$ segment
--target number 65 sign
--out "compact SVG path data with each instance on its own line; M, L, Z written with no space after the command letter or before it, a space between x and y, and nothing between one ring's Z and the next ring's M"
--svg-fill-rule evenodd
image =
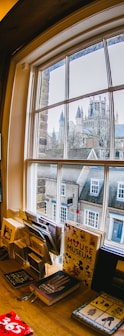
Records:
M10 312L3 315L0 315L0 336L10 336L15 335L24 336L31 335L33 332L32 328L31 328L14 312Z

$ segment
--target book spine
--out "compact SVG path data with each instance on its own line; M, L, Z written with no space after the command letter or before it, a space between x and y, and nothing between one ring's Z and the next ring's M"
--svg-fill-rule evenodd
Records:
M31 286L30 284L30 288L34 293L38 298L39 296L39 299L48 305L52 304L51 303L50 299L47 297L46 296L43 292L42 294L41 291L39 288L32 284Z

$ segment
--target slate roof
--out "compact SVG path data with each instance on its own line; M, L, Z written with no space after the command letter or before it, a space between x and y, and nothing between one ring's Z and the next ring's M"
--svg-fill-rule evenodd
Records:
M92 150L92 148L71 148L73 149L69 149L69 151L68 155L69 159L80 159L87 160L89 155L90 155L90 154Z
M102 204L103 200L103 189L104 185L103 172L103 168L101 167L89 167L89 173L88 175L85 183L80 194L80 200L83 200L89 202L98 204ZM124 210L124 200L121 200L117 199L117 194L118 182L124 182L124 169L117 167L119 168L111 168L109 176L109 192L108 207L110 207L114 209L119 209ZM101 183L101 186L99 194L96 196L90 194L90 188L91 178L93 178L100 179Z
M85 202L97 204L102 205L103 201L104 176L104 172L103 167L97 167L93 166L95 167L89 167L89 171L85 182L84 185L83 184L83 175L82 177L81 182L83 186L82 188L79 198L79 201L85 201ZM109 181L109 190L108 207L115 209L119 209L124 210L124 200L120 200L117 198L117 194L118 182L123 182L124 184L124 169L121 167L110 168ZM63 171L62 175L62 179L63 183L68 183L77 184L78 179L82 171L83 165L65 165ZM39 165L39 169L38 176L43 178L47 180L51 179L56 181L56 176L57 172L56 169L56 165L51 165L50 167L47 165ZM100 181L100 187L99 194L95 196L90 193L90 188L91 180L92 178L101 180Z
M63 170L62 173L62 182L65 183L71 183L76 184L77 182L77 180L81 172L83 166L81 165L65 165ZM51 167L48 165L39 165L38 173L38 177L42 179L51 180L55 180L56 182L57 176L57 172L56 165L51 165Z
M108 206L114 208L118 208L124 210L124 201L117 199L117 192L118 182L124 182L124 169L120 168L113 168L112 170L111 168L110 180L109 193L109 197Z
M89 173L87 177L86 181L83 187L80 195L79 200L83 200L89 202L98 204L102 204L103 196L103 179L104 173L103 168L99 167L89 167ZM95 196L90 194L90 190L91 178L93 178L100 179L101 183L100 191L98 195L99 196Z

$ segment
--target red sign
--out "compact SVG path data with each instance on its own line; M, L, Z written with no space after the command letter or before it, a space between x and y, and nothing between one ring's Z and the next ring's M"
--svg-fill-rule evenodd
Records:
M30 335L34 332L33 331L18 315L14 312L10 312L2 315L0 315L0 336L15 336L13 335L24 336Z

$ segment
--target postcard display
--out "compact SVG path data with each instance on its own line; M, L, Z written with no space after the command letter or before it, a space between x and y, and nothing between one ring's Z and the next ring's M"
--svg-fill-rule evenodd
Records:
M56 226L54 223L45 217L39 217L31 212L25 211L25 219L20 222L11 218L3 218L1 234L2 245L7 247L9 253L9 257L16 260L22 267L27 265L30 269L35 275L38 279L42 278L45 274L45 263L52 264L50 252L58 256L60 252L61 234L61 228ZM12 277L11 273L8 278Z

